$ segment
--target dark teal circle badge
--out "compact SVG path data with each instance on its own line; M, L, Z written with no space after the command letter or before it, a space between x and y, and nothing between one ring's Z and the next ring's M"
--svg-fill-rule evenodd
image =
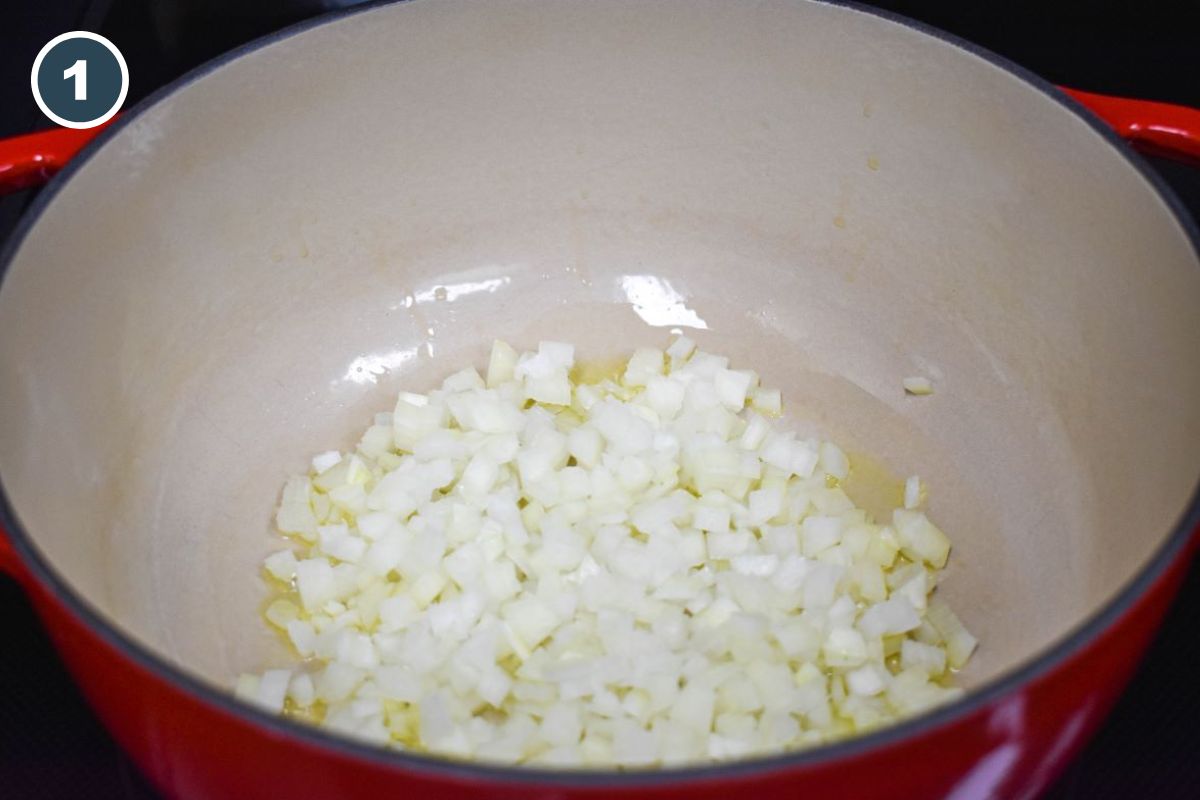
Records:
M45 114L60 125L73 128L90 128L107 121L119 110L126 97L129 81L126 63L117 48L105 38L87 31L74 31L56 37L43 48L34 63L31 80L35 100Z

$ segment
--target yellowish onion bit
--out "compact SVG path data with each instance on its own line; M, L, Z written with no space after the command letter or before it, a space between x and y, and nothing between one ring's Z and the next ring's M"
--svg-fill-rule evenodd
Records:
M370 742L457 757L516 764L644 767L728 759L797 748L864 731L957 697L949 679L977 644L949 609L930 598L951 545L918 508L922 488L915 477L889 524L877 524L838 487L851 467L836 444L800 439L771 420L781 412L779 392L760 388L758 376L679 337L665 350L639 349L616 375L590 384L577 380L572 346L543 341L536 352L519 354L503 342L495 343L485 377L468 367L428 394L401 393L393 413L378 415L354 452L317 455L310 472L286 483L276 525L296 546L271 555L264 566L280 591L265 616L285 633L302 662L239 679L236 694L273 711L289 713Z
M917 396L926 396L934 393L934 388L931 380L922 376L913 376L903 379L902 384L904 389L907 394Z

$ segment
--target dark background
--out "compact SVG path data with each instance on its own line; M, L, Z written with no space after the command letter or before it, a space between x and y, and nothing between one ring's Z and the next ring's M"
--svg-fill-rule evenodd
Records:
M1083 89L1200 106L1200 32L1186 3L1093 3L1081 4L913 1L874 4L954 33L1027 67L1050 81ZM319 12L354 3L336 0L9 0L0 18L0 137L50 126L32 102L28 74L38 50L55 35L75 28L101 32L124 53L132 77L127 107L186 70L242 42ZM70 681L14 582L0 577L0 798L155 798L154 793L94 719ZM1190 623L1200 611L1200 570L1193 570L1154 647L1101 733L1051 791L1049 798L1200 798L1200 642ZM1196 218L1200 218L1200 170L1154 159L1151 163L1170 183ZM0 242L7 236L33 192L0 199Z

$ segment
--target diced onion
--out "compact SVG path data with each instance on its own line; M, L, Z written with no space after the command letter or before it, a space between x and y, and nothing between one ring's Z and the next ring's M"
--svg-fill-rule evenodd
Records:
M934 390L932 382L928 378L921 376L911 376L903 379L902 383L905 393L916 396L924 396L933 394Z
M313 458L311 473L287 481L276 517L277 529L293 541L263 564L278 591L263 613L303 660L238 678L235 695L272 712L288 713L368 742L461 758L565 768L580 766L646 767L733 759L809 746L871 728L959 696L946 679L964 665L978 643L943 602L929 599L949 555L950 541L921 510L923 484L912 476L889 525L878 525L839 488L854 470L844 451L833 443L801 439L774 420L783 410L779 391L759 386L759 377L679 336L664 350L639 348L613 378L578 384L573 346L547 341L525 354L496 341L484 375L467 367L427 394L401 392L391 412L377 415L353 453L328 451ZM927 395L933 388L927 379L905 379L906 392Z
M904 508L910 510L918 508L921 503L921 495L922 489L919 477L914 475L907 478L904 488Z

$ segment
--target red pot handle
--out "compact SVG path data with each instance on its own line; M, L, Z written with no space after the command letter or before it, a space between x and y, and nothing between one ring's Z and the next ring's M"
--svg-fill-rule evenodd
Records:
M1147 154L1169 158L1200 167L1200 110L1168 103L1115 97L1061 87L1064 92L1083 105L1136 148Z
M83 130L61 127L0 140L0 195L43 185L56 173L63 168L70 159L109 124L112 120L94 128Z

